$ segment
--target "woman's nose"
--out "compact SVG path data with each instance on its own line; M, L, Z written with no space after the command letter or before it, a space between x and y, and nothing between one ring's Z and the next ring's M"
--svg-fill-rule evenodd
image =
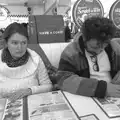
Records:
M22 45L20 44L18 44L18 49L21 50L22 49Z

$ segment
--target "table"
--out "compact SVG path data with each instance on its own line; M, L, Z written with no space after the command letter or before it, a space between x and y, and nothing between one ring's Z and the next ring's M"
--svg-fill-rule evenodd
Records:
M99 119L100 120L120 120L120 118L108 118L106 115L101 109L94 101L91 97L87 97L78 95L76 95L66 92L64 92L65 95L71 104L72 106L79 116L83 116L89 114L95 114Z
M78 95L76 95L66 92L64 92L64 93L66 97L70 103L71 105L79 116L82 116L90 114L95 114L99 119L100 120L120 120L120 116L119 118L111 118L111 119L106 116L106 115L102 110L95 102L91 97L87 97ZM0 120L2 120L2 117L4 106L3 104L5 104L5 101L1 99L0 100L1 100L0 105Z
M3 113L6 101L5 99L0 99L0 120L2 120Z

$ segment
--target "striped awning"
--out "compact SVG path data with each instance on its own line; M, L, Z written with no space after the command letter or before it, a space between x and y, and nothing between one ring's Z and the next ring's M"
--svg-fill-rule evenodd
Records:
M23 17L24 18L29 16L27 15L14 15L10 14L12 15L8 15L8 17Z

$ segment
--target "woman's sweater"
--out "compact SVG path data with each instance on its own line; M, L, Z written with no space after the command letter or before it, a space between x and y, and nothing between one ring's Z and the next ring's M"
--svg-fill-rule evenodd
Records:
M4 50L0 50L0 97L5 94L7 93L11 93L21 89L24 89L31 88L33 94L38 92L40 87L40 85L45 84L51 84L51 82L48 76L47 71L43 62L39 55L35 52L30 49L27 49L30 55L28 62L24 65L17 67L8 67L6 63L3 63L1 59L2 51Z

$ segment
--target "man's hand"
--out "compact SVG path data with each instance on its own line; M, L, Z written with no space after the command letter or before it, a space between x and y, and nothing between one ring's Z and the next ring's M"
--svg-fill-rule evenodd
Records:
M32 93L31 89L27 88L29 89L21 89L17 91L6 96L10 101L14 101L18 99L22 99L24 97L32 94Z
M106 96L115 97L120 97L120 85L109 83L107 83L107 87Z

